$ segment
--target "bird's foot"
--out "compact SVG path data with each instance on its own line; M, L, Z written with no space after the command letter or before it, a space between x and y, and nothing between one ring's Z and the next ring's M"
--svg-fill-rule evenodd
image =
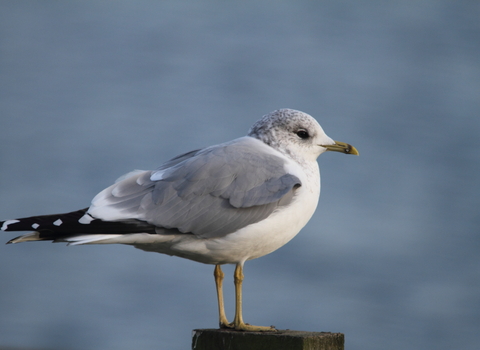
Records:
M238 325L235 325L235 330L243 331L258 332L277 332L278 330L273 326L256 326L245 323L242 323Z
M226 323L220 322L220 328L223 329L234 329L234 325L232 321L232 323Z
M261 332L277 332L278 330L273 326L268 327L266 326L257 326L251 325L247 323L241 322L237 324L236 325L233 321L232 323L224 324L220 324L220 328L227 329L231 329L239 331Z

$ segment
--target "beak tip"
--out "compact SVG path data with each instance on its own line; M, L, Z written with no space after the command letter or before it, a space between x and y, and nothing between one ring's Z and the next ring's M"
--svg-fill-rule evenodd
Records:
M346 153L354 155L359 156L359 152L358 151L355 147L350 145L350 147Z

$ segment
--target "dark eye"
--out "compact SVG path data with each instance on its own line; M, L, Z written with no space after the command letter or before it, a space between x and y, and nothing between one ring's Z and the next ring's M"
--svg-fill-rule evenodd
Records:
M296 132L297 136L301 138L302 139L307 139L309 137L309 133L305 130L301 129Z

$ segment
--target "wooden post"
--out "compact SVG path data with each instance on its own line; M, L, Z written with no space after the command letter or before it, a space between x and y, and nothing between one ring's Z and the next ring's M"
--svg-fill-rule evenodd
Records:
M312 332L285 330L279 330L276 332L245 332L226 329L197 329L193 331L192 344L192 350L294 350L344 350L344 334L340 333L318 332Z

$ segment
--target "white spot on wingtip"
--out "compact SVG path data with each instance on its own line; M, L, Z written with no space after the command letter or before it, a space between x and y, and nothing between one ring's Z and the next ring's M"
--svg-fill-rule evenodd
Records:
M58 226L62 225L63 221L61 219L57 219L57 220L53 222L53 225Z
M79 219L78 222L81 224L90 224L90 222L94 220L93 217L91 217L88 213L86 214Z
M8 225L20 222L19 220L6 220L3 224L1 228L1 230L6 231L8 229Z
M40 225L36 223L35 223L30 226L34 229L37 229Z

